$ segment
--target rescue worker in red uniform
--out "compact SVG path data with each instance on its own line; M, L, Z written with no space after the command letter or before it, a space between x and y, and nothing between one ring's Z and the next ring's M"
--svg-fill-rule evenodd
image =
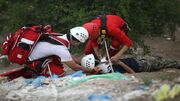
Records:
M83 70L84 72L88 72L88 70L79 65L75 63L68 49L70 49L70 45L79 45L81 41L82 43L85 42L88 37L87 31L82 27L77 27L70 29L70 34L58 35L54 36L54 35L49 34L49 36L45 36L41 38L32 51L29 57L29 63L27 63L27 66L43 75L48 76L49 76L49 74L48 65L50 68L52 73L57 75L60 76L64 75L64 68L62 64L62 63L67 65L69 67L74 70ZM83 31L79 33L75 30L80 29ZM80 33L84 33L83 35Z
M84 50L84 52L86 55L92 53L95 55L96 59L100 60L99 52L98 52L100 47L102 46L102 39L107 38L111 38L109 52L110 57L112 62L117 62L119 58L123 55L123 53L127 51L130 46L131 48L132 42L132 40L128 37L126 33L127 33L128 29L129 28L124 20L120 17L116 15L103 15L104 17L102 20L102 16L100 16L94 19L89 22L85 23L82 27L83 27L88 30L89 35L89 39ZM102 26L105 26L105 33L103 37L103 33L101 33L104 29L103 30ZM119 46L122 45L123 45L121 49L119 51Z
M38 41L37 43L32 50L28 58L24 64L25 65L23 68L12 71L2 74L0 74L0 78L1 76L5 76L12 80L20 76L27 78L35 77L39 75L48 76L55 74L55 75L62 76L65 74L64 69L65 68L67 68L67 66L73 70L78 71L76 70L81 70L87 73L93 73L94 71L95 70L88 69L83 67L76 63L72 57L72 56L68 49L70 49L70 45L79 45L80 43L84 43L88 38L88 33L86 29L82 27L77 27L70 29L70 33L61 35L52 35L54 34L49 27L51 26L49 26L44 27L48 29L48 30L45 36L41 37ZM65 67L62 65L64 64L68 65ZM57 34L59 33L54 33Z

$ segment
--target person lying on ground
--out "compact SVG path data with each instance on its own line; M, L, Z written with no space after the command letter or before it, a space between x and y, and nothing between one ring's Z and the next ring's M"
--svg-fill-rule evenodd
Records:
M161 57L157 56L149 56L151 55L143 56L135 56L127 58L119 59L119 60L116 64L114 63L112 64L112 68L111 67L109 63L107 62L106 58L104 58L100 61L96 61L93 55L94 54L89 54L91 55L87 55L82 58L81 65L87 68L95 68L98 72L96 73L112 73L112 70L113 69L114 72L127 73L147 72L157 71L158 70L168 68L180 68L180 64L176 61L175 60L165 59ZM98 65L95 65L96 64Z

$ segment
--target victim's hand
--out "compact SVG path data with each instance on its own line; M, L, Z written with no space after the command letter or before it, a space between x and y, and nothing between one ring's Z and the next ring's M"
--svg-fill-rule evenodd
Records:
M92 70L92 73L95 74L99 74L101 71L102 70L98 67L94 67Z

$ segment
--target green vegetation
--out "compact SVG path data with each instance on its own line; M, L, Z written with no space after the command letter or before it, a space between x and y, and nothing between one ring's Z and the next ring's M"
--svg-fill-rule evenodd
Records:
M44 25L49 24L53 26L53 31L64 33L68 33L70 28L77 26L81 26L81 25L89 20L94 17L101 14L115 14L120 16L124 18L131 28L132 29L129 35L132 40L136 41L140 40L139 39L138 35L143 34L154 35L158 35L166 33L174 33L176 27L175 26L180 24L180 4L178 0L30 0L32 1L26 0L0 0L0 32L1 36L4 35L8 32L14 32L18 28L26 24L39 24ZM147 49L149 48L142 45Z
M12 32L17 28L26 24L32 23L35 24L51 24L56 32L57 31L67 33L69 29L75 26L81 25L88 20L93 17L100 14L116 14L121 16L126 19L130 26L133 34L162 34L164 29L164 28L168 28L173 33L175 29L175 26L180 23L180 14L179 12L180 8L180 4L178 0L74 0L76 1L70 0L30 0L32 1L26 0L20 0L16 1L12 0L0 0L0 10L1 8L0 15L1 15L0 20L0 25L1 33Z

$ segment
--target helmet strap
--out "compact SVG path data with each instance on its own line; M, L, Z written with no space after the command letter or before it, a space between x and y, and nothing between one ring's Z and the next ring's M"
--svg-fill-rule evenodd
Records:
M71 42L72 42L72 35L69 36L71 37L69 37Z
M70 42L70 36L72 35L68 34L67 33L67 38Z

